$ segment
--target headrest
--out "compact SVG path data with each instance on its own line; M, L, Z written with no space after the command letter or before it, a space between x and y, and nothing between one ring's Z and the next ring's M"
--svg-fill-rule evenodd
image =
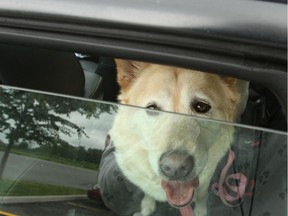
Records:
M85 80L83 70L74 53L70 53L59 51L31 47L4 45L0 45L0 79L4 85L9 85L13 86L45 91L76 96L83 96Z

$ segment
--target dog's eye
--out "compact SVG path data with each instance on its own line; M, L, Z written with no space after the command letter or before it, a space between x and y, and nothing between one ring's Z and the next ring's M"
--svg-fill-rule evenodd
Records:
M147 114L152 115L157 115L160 113L153 111L156 110L160 110L160 108L155 104L149 104L149 105L145 107L148 109L154 110L152 111L146 110Z
M208 104L204 102L196 102L192 104L194 110L198 113L207 113L211 108L212 107Z
M149 104L146 108L154 110L160 110L160 108L155 104Z

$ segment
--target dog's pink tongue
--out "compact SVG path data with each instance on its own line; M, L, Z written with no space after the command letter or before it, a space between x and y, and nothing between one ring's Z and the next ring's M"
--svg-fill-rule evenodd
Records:
M194 215L191 205L186 206L181 208L180 209L181 216L194 216Z
M193 212L191 206L189 205L193 198L194 191L195 189L199 184L199 179L197 178L191 181L171 181L165 182L167 181L162 180L162 188L165 190L167 198L169 203L174 206L180 208L181 215L184 216L189 216L193 215Z

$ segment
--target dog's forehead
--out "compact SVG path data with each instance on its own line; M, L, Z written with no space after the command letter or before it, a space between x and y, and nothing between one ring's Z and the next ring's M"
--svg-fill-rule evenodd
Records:
M198 88L205 85L213 80L214 76L209 74L192 70L165 66L152 65L147 67L140 73L139 82L143 82L143 79L147 80L146 84L150 87L154 86L155 88L162 89L181 88L187 86L191 88Z
M145 91L151 92L153 94L167 94L171 96L178 94L175 96L179 97L182 91L190 92L192 94L201 91L207 92L208 91L214 91L215 88L219 89L219 85L222 84L218 76L216 75L206 73L187 69L170 67L166 66L151 65L151 66L145 68L145 69L138 78L138 83L141 85L137 86L142 89L145 88ZM213 85L210 84L213 83Z

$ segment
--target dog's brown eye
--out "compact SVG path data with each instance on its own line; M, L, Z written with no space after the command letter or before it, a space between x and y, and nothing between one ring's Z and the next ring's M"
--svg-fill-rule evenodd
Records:
M212 107L208 104L204 102L195 102L197 103L193 103L193 105L192 105L194 110L198 113L207 113L211 108Z

